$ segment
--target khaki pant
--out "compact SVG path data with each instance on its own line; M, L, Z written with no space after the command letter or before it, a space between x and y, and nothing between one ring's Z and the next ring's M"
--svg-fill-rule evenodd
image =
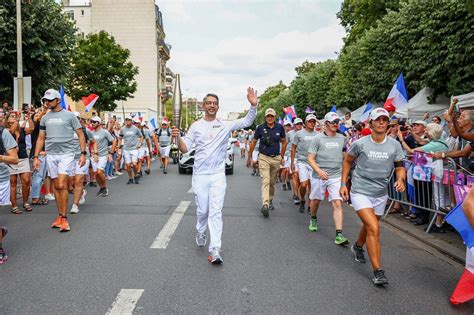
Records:
M275 156L277 157L272 157L259 153L258 163L260 175L262 179L262 205L268 205L272 200L274 196L275 188L275 184L281 160L280 155Z

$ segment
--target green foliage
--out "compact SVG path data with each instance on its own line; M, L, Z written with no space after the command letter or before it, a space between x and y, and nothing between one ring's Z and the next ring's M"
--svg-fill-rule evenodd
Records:
M32 76L32 102L38 101L46 90L50 88L59 89L60 84L64 84L67 75L70 68L70 62L75 44L75 38L74 34L76 30L72 21L67 18L62 12L61 6L53 0L45 0L41 1L22 1L23 76ZM13 79L17 74L16 23L16 2L12 0L4 0L0 8L0 98L9 100L13 99Z
M75 99L79 99L84 96L94 93L100 96L94 107L99 111L113 111L117 106L116 101L125 100L132 97L137 88L137 84L134 78L138 73L138 69L129 59L130 55L130 51L120 46L111 35L104 31L98 33L90 34L83 39L79 39L77 49L73 59L72 71L69 84L71 96Z

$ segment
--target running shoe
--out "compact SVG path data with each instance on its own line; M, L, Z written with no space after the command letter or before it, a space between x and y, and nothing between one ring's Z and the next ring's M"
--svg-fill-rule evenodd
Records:
M305 211L305 202L303 201L301 201L299 205L299 211L300 213L304 213Z
M136 184L139 184L139 178L137 175L134 180L135 185Z
M111 181L112 180L117 178L119 177L115 175L111 175L113 176L110 176Z
M353 251L355 261L361 263L365 263L366 261L364 253L364 251L363 247L359 247L358 245L354 244L351 248L352 253Z
M109 192L107 187L105 187L104 189L103 187L103 192L101 196L103 196L104 197L109 195Z
M77 205L75 204L73 204L70 210L71 215L72 214L76 214L79 213L80 210L79 209Z
M49 193L45 195L45 199L49 200L50 201L54 201L55 199L54 194L50 193Z
M134 180L133 179L129 179L127 183L127 186L129 184L133 184L134 182Z
M81 196L79 201L79 205L80 205L84 204L86 200L85 201L86 194L87 196L87 192L84 188L83 191L83 192Z
M121 175L123 175L123 172L117 171L114 173L120 176Z
M89 185L91 187L97 187L97 183L95 182L90 182Z
M138 176L139 177L141 178L143 175L142 171L139 171Z
M297 196L293 196L293 201L294 205L299 205L300 204L300 200Z
M196 236L196 243L198 247L204 247L206 245L207 241L207 237L206 233L198 233Z
M271 200L268 207L270 211L271 210L275 210L275 208Z
M8 257L4 249L2 248L0 248L0 264L2 264L7 261Z
M52 224L51 227L52 228L60 228L61 224L61 219L63 218L59 215Z
M148 170L145 170L145 173L148 175L150 175L150 169L146 169Z
M3 226L4 227L1 227L2 238L3 238L7 235L8 231L7 227Z
M269 206L265 204L265 205L262 206L261 211L261 212L266 219L269 215Z
M222 264L223 262L223 260L221 256L220 255L218 250L214 249L215 250L211 250L208 257L208 261L213 264Z
M61 219L60 230L58 231L62 232L66 232L70 231L70 227L67 220L67 217L62 217Z
M372 279L373 284L376 285L383 285L388 284L388 280L385 275L383 270L382 269L378 269L374 271L374 276Z
M318 231L317 219L315 219L311 218L310 220L310 224L308 228L308 230L314 232Z
M348 239L341 233L338 233L335 238L335 244L340 245L345 245L350 243Z
M251 176L255 176L256 174L255 170L253 170L251 174Z

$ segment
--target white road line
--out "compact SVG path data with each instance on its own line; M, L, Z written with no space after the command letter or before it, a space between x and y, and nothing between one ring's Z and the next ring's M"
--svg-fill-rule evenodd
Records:
M186 211L191 202L189 201L181 201L165 225L162 229L157 237L154 241L150 248L153 249L166 249L170 240Z
M122 315L129 314L131 315L136 306L137 303L144 291L143 289L122 289L117 296L117 297L105 315L118 315L118 314Z
M191 187L188 192L189 193L194 193L193 188Z

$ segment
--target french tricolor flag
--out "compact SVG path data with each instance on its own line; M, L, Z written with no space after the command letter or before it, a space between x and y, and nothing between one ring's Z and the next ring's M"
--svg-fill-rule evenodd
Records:
M99 97L99 96L95 94L91 94L85 97L82 97L82 100L85 106L85 112L89 112L93 107L94 105L97 101Z
M398 77L389 94L384 104L384 107L390 104L392 104L398 109L408 104L408 96L405 85L403 74L401 73Z
M283 110L286 116L291 116L292 119L297 117L295 107L296 106L292 105L288 107L284 107Z
M366 106L364 110L359 119L360 122L366 122L368 120L370 113L372 110L372 105L369 101Z

